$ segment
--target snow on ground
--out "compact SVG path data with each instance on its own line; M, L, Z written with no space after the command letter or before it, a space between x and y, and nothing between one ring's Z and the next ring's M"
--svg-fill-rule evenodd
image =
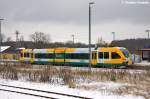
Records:
M1 48L0 52L2 52L11 47L9 46L1 46Z
M10 85L23 87L37 89L43 90L56 92L60 93L64 93L71 94L75 95L88 97L96 99L144 99L144 98L139 96L125 95L119 95L111 93L108 93L108 92L104 90L103 92L91 90L86 90L80 89L74 88L76 89L68 88L68 86L62 85L54 85L46 83L33 83L29 82L17 81L8 80L0 79L0 84L6 84ZM8 92L0 91L0 99L42 99L44 98L39 98L31 96L24 95L13 93ZM118 88L127 84L123 84L111 82L93 82L88 84L84 83L81 85L90 85L88 86L97 85L98 87L102 87L102 89L111 89ZM65 98L61 98L59 99L63 99ZM0 88L2 88L1 85Z
M134 63L135 65L142 66L150 66L150 62L146 61L143 61L139 63Z
M45 99L43 98L38 98L34 96L25 95L13 93L10 92L0 91L0 99Z
M93 82L91 83L87 83L89 84L85 83L79 85L82 86L90 86L88 87L92 86L90 87L96 86L97 88L98 90L98 88L103 89L116 89L120 87L127 86L130 84L117 83L111 82Z

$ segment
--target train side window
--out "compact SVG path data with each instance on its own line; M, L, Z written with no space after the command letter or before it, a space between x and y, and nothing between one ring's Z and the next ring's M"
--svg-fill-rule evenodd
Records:
M53 54L43 53L36 53L35 56L35 58L39 58L48 59L54 58L54 55Z
M20 57L23 57L23 53L19 54L22 56Z
M55 58L58 59L64 59L64 53L55 53Z
M35 58L39 58L39 54L37 52L35 55Z
M72 54L69 53L67 54L66 54L65 58L68 59L89 59L89 54L87 53L70 53Z
M26 53L26 57L30 57L30 54L28 53Z
M54 55L52 54L48 54L48 58L54 58Z
M120 59L121 57L118 53L114 52L111 53L112 59Z
M104 52L104 59L109 59L109 52Z
M24 57L27 57L27 53L24 53Z
M98 57L100 58L98 59L103 59L103 52L99 52Z
M24 57L26 57L26 53L24 53Z
M24 57L30 57L30 54L28 53L24 53Z
M81 56L81 59L89 59L89 54L85 53L80 54L82 55L79 54L78 56Z
M32 52L31 54L31 58L34 58L34 56Z
M71 59L71 54L66 53L65 55L65 59Z
M42 58L48 59L49 58L49 54L43 54L44 57Z

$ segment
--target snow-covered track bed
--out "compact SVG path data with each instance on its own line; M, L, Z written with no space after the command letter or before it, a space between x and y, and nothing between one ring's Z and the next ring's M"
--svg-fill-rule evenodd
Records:
M34 89L22 87L15 86L3 84L0 84L1 88L0 89L1 91L5 91L15 93L27 95L38 97L52 99L91 99L91 98L79 96L73 95L62 93L54 92L50 91L46 91L37 89Z

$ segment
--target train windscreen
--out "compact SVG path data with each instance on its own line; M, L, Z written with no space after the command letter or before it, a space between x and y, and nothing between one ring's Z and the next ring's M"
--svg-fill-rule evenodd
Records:
M126 49L120 49L123 53L125 57L129 58L127 57L129 57L129 51Z

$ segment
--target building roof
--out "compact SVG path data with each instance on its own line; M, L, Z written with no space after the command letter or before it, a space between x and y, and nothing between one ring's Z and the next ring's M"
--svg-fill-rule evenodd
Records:
M10 48L10 46L0 46L0 52L4 52L6 50Z
M138 51L150 51L150 48L145 48L143 49L138 49Z

